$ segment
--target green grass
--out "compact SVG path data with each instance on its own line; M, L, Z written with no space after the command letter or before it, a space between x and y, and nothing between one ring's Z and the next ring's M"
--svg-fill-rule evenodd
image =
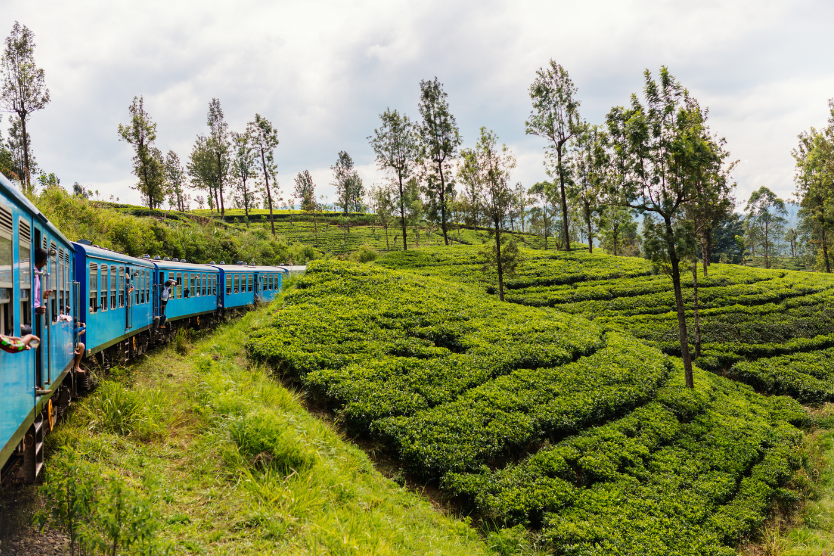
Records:
M187 356L168 347L119 374L120 380L107 382L76 406L71 418L50 437L48 468L55 469L73 452L85 470L111 484L118 478L149 509L160 545L171 545L174 554L292 554L467 555L490 554L482 537L465 521L443 515L424 499L379 474L365 453L339 436L329 425L306 412L295 394L280 386L265 370L246 361L241 350L251 331L274 319L281 307L281 300L195 341Z

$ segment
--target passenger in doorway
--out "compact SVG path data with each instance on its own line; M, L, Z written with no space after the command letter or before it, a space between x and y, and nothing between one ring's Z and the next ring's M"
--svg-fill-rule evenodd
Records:
M160 296L160 318L159 329L166 329L165 323L166 323L165 309L169 299L172 293L172 286L176 281L168 279L165 283L163 289Z
M46 289L41 296L41 285L40 276L35 272L34 281L34 305L36 314L42 315L46 313L46 309L43 305L42 300L45 301L50 297L51 291ZM37 270L41 271L47 262L48 256L46 249L38 248L35 252L35 265Z
M0 335L0 350L10 353L16 353L28 350L32 348L31 344L34 340L36 344L35 348L40 341L39 338L31 334L27 334L21 338L10 336Z
M74 355L74 371L79 374L86 374L85 370L81 369L80 363L86 349L85 344L78 340ZM85 334L86 330L86 324L82 322L76 321L74 328L78 337Z

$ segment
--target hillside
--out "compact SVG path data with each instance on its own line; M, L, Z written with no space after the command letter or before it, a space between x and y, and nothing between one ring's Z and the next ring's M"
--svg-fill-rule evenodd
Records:
M341 262L315 262L268 326L252 334L246 346L254 360L264 361L339 416L347 430L391 455L419 484L438 485L447 496L483 520L528 528L539 546L554 554L735 554L736 543L763 523L771 504L800 463L797 450L802 435L794 426L807 418L797 403L787 397L759 397L751 388L699 370L696 374L696 391L685 390L680 365L655 348L577 316L541 308L501 303L471 287L427 276L428 272L403 272ZM574 275L613 275L601 265L574 265ZM615 272L641 274L629 261Z
M824 362L834 353L834 276L820 273L757 269L732 265L712 264L707 279L699 272L699 298L702 353L697 365L707 370L739 379L764 392L791 395L803 402L834 401L834 368ZM671 355L680 355L677 318L670 278L654 274L651 264L643 259L616 257L598 254L526 251L517 275L507 281L505 299L510 302L533 307L551 307L563 312L583 316L601 327L626 332ZM376 263L388 268L409 270L422 275L469 283L484 291L493 291L493 278L480 271L482 264L475 248L458 247L387 255ZM692 275L686 272L682 277L691 343L694 339Z

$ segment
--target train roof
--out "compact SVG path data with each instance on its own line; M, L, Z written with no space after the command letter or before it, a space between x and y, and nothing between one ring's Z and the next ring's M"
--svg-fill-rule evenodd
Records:
M142 259L97 246L89 245L83 243L73 242L76 252L83 253L87 256L112 260L140 266L152 267L154 262L147 259Z
M257 270L265 267L252 266L248 265L243 265L224 264L220 265L210 265L215 268L229 272L256 272Z
M48 218L29 201L22 193L18 191L6 176L0 173L0 194L13 200L20 206L44 224L48 225L52 233L56 236L60 238L69 245L71 243L56 226L51 223Z
M306 270L306 265L282 265L278 268L281 268L288 272L305 272Z
M212 265L201 264L188 262L144 259L144 260L153 264L160 270L174 270L189 271L212 272L217 272L217 268Z

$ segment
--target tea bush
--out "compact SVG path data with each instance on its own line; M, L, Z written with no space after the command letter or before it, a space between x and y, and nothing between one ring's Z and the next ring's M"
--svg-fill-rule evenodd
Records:
M439 485L466 509L504 529L490 538L498 551L512 550L520 538L516 525L532 529L549 552L556 554L733 554L737 541L763 522L767 510L800 463L796 450L806 414L794 400L780 396L762 397L747 386L697 370L695 391L684 388L681 366L660 351L614 329L606 330L584 318L544 308L502 303L482 292L483 282L473 278L468 285L426 275L445 271L407 272L337 261L313 262L270 325L252 333L246 347L251 358L264 361L338 414L348 429L391 450L413 479ZM643 262L626 260L614 270L598 261L584 269L578 252L563 264L564 271L580 281L618 274L652 280ZM430 252L397 254L397 260L422 260L430 270L438 259ZM460 260L448 270L454 276L461 271ZM461 249L452 249L448 257L455 260Z

